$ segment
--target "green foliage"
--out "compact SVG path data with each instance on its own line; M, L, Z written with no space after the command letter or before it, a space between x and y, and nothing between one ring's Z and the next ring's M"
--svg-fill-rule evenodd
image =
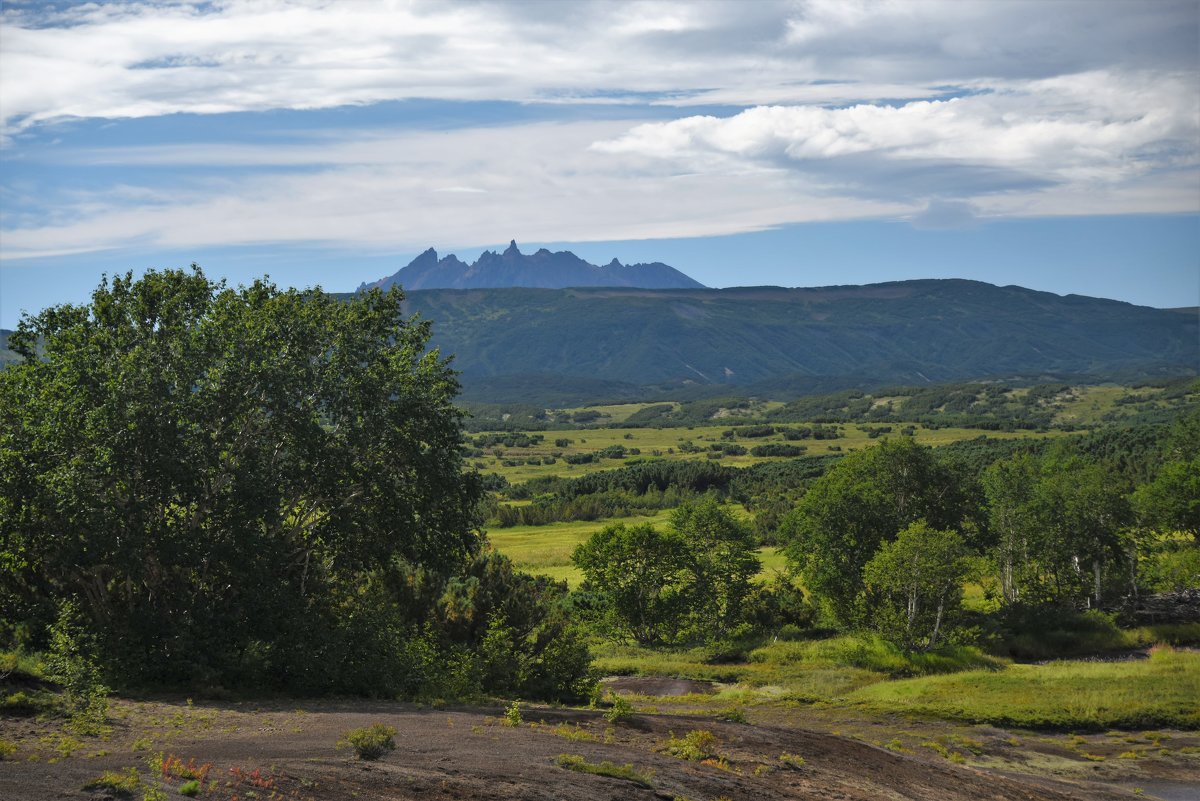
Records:
M1147 592L1171 592L1200 587L1200 548L1197 544L1159 541L1148 547L1143 546L1141 557L1138 567L1138 586Z
M588 588L596 594L604 626L617 636L628 637L641 644L683 640L700 636L721 636L744 619L743 604L751 589L750 581L759 568L751 531L712 498L680 506L672 515L669 529L661 532L648 524L630 527L619 524L602 529L576 550L571 560L585 573Z
M855 602L863 588L862 571L882 544L892 539L908 525L922 519L937 530L959 529L969 508L954 477L929 449L907 439L883 441L879 446L852 453L815 481L780 529L787 542L788 561L801 571L807 588L827 603L838 620L851 623L856 617Z
M262 281L234 291L193 269L114 278L101 284L87 306L58 306L24 319L10 341L27 359L0 374L0 597L35 617L50 603L75 598L96 636L101 661L117 678L138 682L243 681L256 670L303 686L315 644L337 638L338 606L375 573L402 559L452 573L480 548L476 525L477 480L462 471L460 414L451 404L457 385L443 358L428 350L429 324L403 318L400 293L367 293L343 302L317 291L280 290ZM46 343L41 359L32 350L38 339Z
M927 650L935 646L943 632L952 628L961 607L962 585L969 569L966 546L958 533L930 528L924 521L917 521L901 531L893 541L884 543L862 570L868 611L865 617L873 628L906 650Z
M380 758L395 749L395 728L384 724L376 724L344 732L343 739L338 743L338 747L351 747L359 760L372 761Z
M572 754L559 754L555 761L557 765L566 769L578 772L609 777L631 782L642 787L651 788L651 774L637 770L631 764L619 765L607 760L597 763L590 763L582 755Z
M735 707L731 707L726 709L718 711L714 716L721 721L743 724L747 724L748 721L744 712L741 708Z
M17 691L4 695L0 700L0 714L16 717L30 717L59 710L59 702L52 694L45 692L33 692Z
M945 645L923 652L907 651L877 635L866 633L856 633L825 639L771 642L750 652L750 662L766 665L795 665L809 667L851 667L895 677L930 675L982 669L995 670L1003 667L1003 661L983 654L978 648L958 645Z
M610 707L605 712L603 716L606 721L615 724L627 721L633 717L633 708L631 704L625 697L614 693Z
M1190 534L1194 544L1200 545L1200 455L1194 455L1189 459L1179 459L1166 462L1152 481L1139 487L1133 497L1133 505L1140 519L1150 526L1160 531L1180 531Z
M200 782L194 779L184 783L179 786L178 791L181 795L188 797L195 797L199 795L202 789Z
M47 675L62 686L65 706L74 727L80 731L94 733L106 720L108 708L108 688L102 683L100 670L97 660L94 638L83 626L78 606L71 602L63 602L56 622L50 631L50 652L47 662Z
M82 789L91 791L98 790L106 791L119 796L128 796L141 787L141 780L136 768L130 767L123 771L106 771L83 786Z
M708 759L720 759L718 751L719 740L711 731L704 729L697 729L689 732L682 737L676 737L672 731L667 742L663 747L664 752L677 758L692 761L702 761Z
M1106 465L1089 461L1058 448L1041 457L1018 455L991 465L983 476L991 527L997 535L996 554L1005 602L1044 603L1091 599L1095 604L1102 601L1105 581L1114 567L1122 570L1125 562L1120 534L1130 517L1122 480Z
M674 531L660 532L647 523L634 526L615 524L602 529L575 550L571 560L586 574L589 587L600 595L603 614L601 624L607 629L641 643L665 642L677 631L676 620L687 613L684 589L686 543Z
M519 727L523 721L519 701L514 700L506 709L503 715L503 724L510 727Z

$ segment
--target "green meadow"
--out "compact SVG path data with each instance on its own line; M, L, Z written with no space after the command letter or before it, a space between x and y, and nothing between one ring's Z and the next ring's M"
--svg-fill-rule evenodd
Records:
M534 447L520 448L499 447L502 456L496 457L494 448L485 448L485 456L469 459L481 471L498 473L514 484L537 477L550 476L572 477L619 467L626 461L637 458L708 459L704 452L686 452L680 449L688 442L706 451L709 444L729 441L722 438L722 433L737 425L737 420L730 420L728 424L677 428L598 428L538 431L545 439ZM966 428L929 428L916 424L895 423L890 425L895 433L909 425L914 428L913 438L921 444L936 447L983 436L995 439L1011 439L1064 436L1064 432L997 431ZM804 455L817 456L854 451L876 444L879 440L871 438L867 430L857 424L839 424L843 436L833 440L808 440L790 443L807 447ZM591 463L572 465L565 462L565 455L591 453L613 445L640 450L639 454L631 454L625 459L602 459ZM748 454L737 456L724 456L719 463L735 467L744 467L767 461L777 461L786 457L758 457ZM779 434L760 438L740 438L735 441L749 449L760 444L785 442ZM555 464L530 464L505 465L504 461L555 458ZM566 447L555 446L555 440L571 440Z

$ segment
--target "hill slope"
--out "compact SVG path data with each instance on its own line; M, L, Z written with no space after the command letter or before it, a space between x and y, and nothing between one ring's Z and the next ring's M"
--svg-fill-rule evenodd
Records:
M569 251L551 252L543 248L532 254L522 254L513 240L503 254L487 250L470 266L453 255L440 258L433 248L428 249L394 275L359 287L359 291L372 287L387 288L397 283L409 290L444 288L494 288L509 287L554 288L604 286L611 287L667 288L703 288L703 285L668 265L659 263L624 265L615 259L603 266L590 264Z
M1196 316L1075 295L1065 296L963 280L921 280L870 285L800 289L767 287L708 290L566 289L427 290L410 292L406 307L434 321L434 343L454 358L470 397L475 386L511 386L556 376L560 384L570 378L638 385L690 384L742 386L785 380L792 386L867 383L916 384L1008 375L1065 374L1100 375L1195 371L1200 362Z

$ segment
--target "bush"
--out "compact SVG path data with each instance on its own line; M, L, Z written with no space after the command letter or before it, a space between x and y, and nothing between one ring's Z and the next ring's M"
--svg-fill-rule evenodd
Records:
M72 601L61 604L58 620L50 631L50 654L47 665L49 677L61 684L64 692L64 700L73 725L78 731L93 732L106 721L108 706L108 690L101 681L99 667L96 660L94 639L83 627L78 607Z
M514 700L506 710L503 716L503 724L510 727L519 727L523 721L519 701Z
M702 761L708 759L719 759L718 749L719 742L716 736L709 730L700 729L691 731L679 739L672 732L668 741L663 749L665 753L678 758L693 761Z
M602 715L606 721L615 724L629 720L633 715L633 708L629 701L622 696L614 694L611 707Z
M373 761L394 750L396 746L394 739L396 732L395 728L381 724L375 724L371 726L347 731L339 743L339 747L349 746L353 748L358 758L365 761Z

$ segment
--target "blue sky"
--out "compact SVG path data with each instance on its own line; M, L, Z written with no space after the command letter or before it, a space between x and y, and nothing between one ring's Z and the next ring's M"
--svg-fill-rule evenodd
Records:
M710 286L769 284L807 286L955 276L1166 307L1200 304L1200 3L1186 2L921 2L481 2L466 4L256 0L248 2L3 3L0 22L0 328L56 302L84 302L102 274L200 263L210 275L241 283L268 272L277 283L344 291L396 271L427 246L468 259L515 238L524 250L567 248L594 262L666 261Z

